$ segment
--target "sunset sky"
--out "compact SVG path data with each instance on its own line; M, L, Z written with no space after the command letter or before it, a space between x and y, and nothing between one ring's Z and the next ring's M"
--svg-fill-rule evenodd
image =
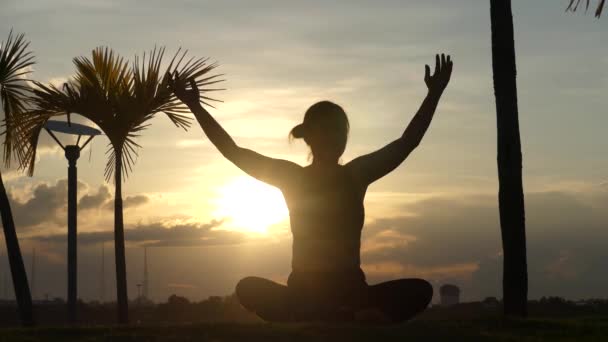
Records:
M37 59L32 78L61 85L73 74L72 57L89 56L93 47L108 46L129 60L157 46L166 46L170 56L181 46L193 56L219 61L217 72L225 74L225 91L215 94L224 101L209 110L241 146L306 165L309 151L302 141L289 142L288 133L312 103L327 99L342 105L349 116L352 131L343 162L378 148L400 136L425 96L424 65L433 63L435 52L450 53L454 61L454 73L425 139L400 168L371 186L366 197L366 223L363 231L361 259L369 284L395 278L422 277L438 288L443 282L460 285L465 301L500 295L502 266L497 200L496 127L491 61L489 2L476 0L391 1L235 1L1 0L0 5L0 40L5 40L10 29L27 35ZM608 112L608 18L563 12L569 1L539 1L513 0L517 57L519 108L524 161L530 298L553 295L571 298L608 297ZM175 293L195 300L232 293L238 279L252 274L285 282L290 271L291 243L287 209L278 190L253 180L227 161L212 146L195 121L188 133L176 127L160 113L141 137L138 161L124 186L129 296L133 299L142 280L143 246L148 246L151 297L160 301ZM62 150L43 132L34 178L3 168L28 274L34 247L37 255L34 298L66 296L66 188L67 164ZM113 184L104 182L107 140L104 136L95 138L79 159L79 295L86 300L100 299L101 253L105 241L106 300L114 299L113 216ZM0 241L0 276L10 285L4 240Z

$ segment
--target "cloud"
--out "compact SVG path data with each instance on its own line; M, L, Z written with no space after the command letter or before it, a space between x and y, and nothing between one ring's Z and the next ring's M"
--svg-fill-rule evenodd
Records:
M178 141L177 140L176 147L179 148L194 148L203 146L207 146L209 145L209 141L208 140L198 139L183 139Z
M123 209L129 209L141 206L149 202L149 198L145 195L136 195L134 196L128 196L123 199ZM114 200L112 196L111 200L106 201L102 208L106 210L114 210Z
M479 194L457 196L441 194L418 202L408 202L402 205L408 216L388 217L370 222L363 230L361 254L362 265L370 284L392 279L417 277L429 280L436 288L445 283L454 283L461 287L464 300L475 300L490 296L501 296L502 256L498 210L495 196ZM605 247L608 236L605 226L608 218L606 202L597 201L604 192L598 191L592 195L561 191L526 193L528 249L528 266L531 298L553 295L574 298L602 297L608 284L608 277L604 272L608 265L608 252ZM190 222L186 218L166 220L126 227L125 238L131 247L233 246L232 253L247 255L248 246L257 245L247 234L221 229L222 221ZM79 243L84 252L101 243L113 241L113 231L83 232L79 234ZM29 238L37 243L58 246L65 243L65 234L48 234ZM102 189L88 195L92 197L108 198Z
M377 278L375 277L392 278L397 278L406 274L411 278L417 278L430 279L436 281L453 278L470 278L479 268L479 264L474 262L458 264L451 264L444 266L423 267L412 264L408 264L404 263L387 261L364 266L364 270L368 277Z
M376 234L364 240L361 247L361 253L368 255L372 255L376 252L381 252L401 248L406 248L411 243L417 240L415 236L403 233L390 228L388 229L382 230Z
M9 196L11 203L11 207L15 221L18 227L29 228L44 224L65 224L67 212L67 179L61 179L53 183L40 182L31 188L30 187L9 190ZM96 192L89 192L89 187L86 183L78 181L78 186L79 192L84 192L78 202L79 216L86 215L86 211L97 210L113 210L113 198L107 185L101 185ZM141 194L124 197L123 204L124 209L129 209L141 206L150 202L149 196Z
M20 227L30 227L49 222L56 223L60 222L60 215L65 212L67 204L67 179L62 179L53 184L41 183L35 186L31 192L30 198L22 202L18 200L13 192L9 192L9 197L11 200L11 207L16 225Z
M500 297L502 274L502 254L500 229L496 196L470 195L458 197L443 195L403 206L403 212L414 213L413 215L380 219L370 223L364 230L361 255L363 266L371 283L399 277L423 277L438 285L445 282L453 282L463 287L465 299L477 299L491 295ZM601 201L604 191L596 191L592 196L564 191L526 193L526 200L528 268L530 285L530 296L557 295L571 298L598 297L603 295L608 279L604 272L608 264L608 250L604 247L608 237L606 228L608 201Z
M110 193L109 188L105 185L101 185L96 193L92 194L87 194L82 196L78 204L78 208L82 210L93 209L98 209L111 200L112 197Z
M17 166L13 164L12 163L11 168L7 168L3 170L2 171L2 178L4 183L9 183L15 180L18 180L27 176L20 170L13 169Z
M101 185L96 193L92 194L87 194L80 198L79 208L84 210L93 209L114 210L114 200L107 185ZM149 197L140 193L139 195L128 196L123 199L123 209L128 209L137 207L149 203L150 201Z
M136 244L141 246L158 247L181 247L198 246L231 245L243 243L247 240L247 236L243 233L232 231L217 229L223 222L216 219L206 223L195 222L189 223L168 224L163 222L156 222L148 224L141 224L129 229L125 229L125 240L130 243ZM106 231L84 232L78 234L78 240L80 244L87 245L113 241L114 237L113 231L107 230ZM64 243L65 238L64 234L52 234L50 235L42 235L31 237L31 239L42 242L55 243Z
M145 195L136 195L134 196L128 196L124 199L123 204L124 208L132 208L140 206L145 204L149 202L149 198Z
M168 283L167 286L167 287L171 288L184 289L194 289L198 287L198 286L191 284L172 283Z

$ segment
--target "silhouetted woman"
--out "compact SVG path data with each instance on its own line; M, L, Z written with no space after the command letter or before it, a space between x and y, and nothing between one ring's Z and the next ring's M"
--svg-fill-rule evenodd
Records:
M440 98L450 79L453 65L450 56L437 55L434 75L430 74L429 65L425 66L425 82L429 91L421 106L401 137L375 152L361 156L341 166L338 161L345 149L349 130L349 123L343 108L329 101L317 102L306 111L303 122L292 129L291 137L304 139L312 151L312 163L305 168L289 161L267 157L237 145L227 133L199 103L199 92L194 81L190 81L191 89L186 89L185 83L177 77L172 84L178 98L187 104L210 140L226 158L248 174L281 190L288 206L293 240L292 270L286 286L259 277L247 277L238 283L235 291L243 306L269 321L352 320L359 312L375 310L394 323L407 320L426 308L432 298L433 288L427 281L420 279L400 279L369 286L360 267L360 240L364 219L364 196L369 185L387 174L400 165L420 142L430 123Z

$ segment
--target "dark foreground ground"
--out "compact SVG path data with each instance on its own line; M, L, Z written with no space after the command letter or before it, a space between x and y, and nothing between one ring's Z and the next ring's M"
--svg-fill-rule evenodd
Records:
M80 326L68 327L65 322L65 303L49 304L35 306L35 314L40 327L29 329L18 327L16 306L0 306L0 342L9 341L209 341L217 342L230 341L461 341L608 341L608 300L590 300L583 302L570 302L557 297L544 298L539 301L530 301L528 307L530 319L503 319L500 303L465 303L449 307L432 306L414 320L400 325L384 326L345 324L271 324L262 322L257 316L247 312L231 297L224 298L214 297L201 302L191 303L182 298L171 296L168 302L151 305L138 305L134 302L130 309L131 326L113 326L116 310L114 304L82 304L79 310Z
M499 318L464 320L432 320L418 319L402 325L383 327L373 326L305 324L225 323L189 324L161 326L97 327L65 328L66 327L29 329L15 328L5 328L0 331L0 341L214 341L218 342L223 341L608 341L608 316L601 317L588 317L549 319L505 320Z

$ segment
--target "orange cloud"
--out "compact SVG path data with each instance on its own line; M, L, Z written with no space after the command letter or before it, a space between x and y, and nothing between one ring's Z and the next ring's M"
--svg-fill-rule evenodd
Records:
M198 287L192 284L180 283L169 283L168 282L167 287L171 288L186 289L194 289Z
M363 241L361 248L361 253L363 254L371 252L375 252L387 249L400 248L408 246L412 242L416 241L418 239L414 236L409 234L405 234L401 232L391 229L387 229Z

